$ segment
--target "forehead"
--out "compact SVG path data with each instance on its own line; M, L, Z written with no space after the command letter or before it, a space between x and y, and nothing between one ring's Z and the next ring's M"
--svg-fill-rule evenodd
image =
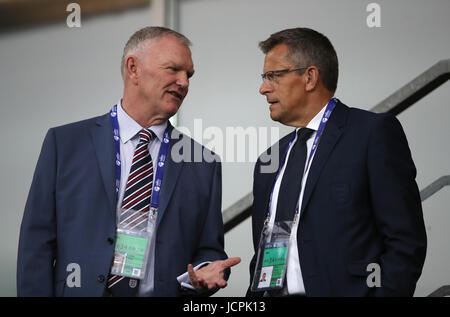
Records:
M278 69L281 67L288 68L292 66L293 64L288 57L288 47L287 45L282 43L277 45L268 52L265 57L264 64L264 72Z
M153 64L162 65L170 64L171 63L177 66L182 67L188 69L192 69L193 65L191 53L190 49L186 45L182 44L179 40L172 36L163 36L163 37L153 40L148 41L142 48L142 52L147 60Z

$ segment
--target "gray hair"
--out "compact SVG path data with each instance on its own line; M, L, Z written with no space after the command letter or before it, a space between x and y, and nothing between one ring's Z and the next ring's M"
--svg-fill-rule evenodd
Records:
M333 46L326 36L314 30L306 28L293 28L280 31L271 35L268 39L259 43L260 49L266 54L279 44L284 44L288 46L288 58L295 63L297 67L314 66L318 68L320 76L324 85L329 91L333 92L337 89L338 73L338 58Z
M182 44L188 47L192 45L191 41L183 35L173 30L163 27L154 27L145 27L135 32L130 38L127 42L124 48L121 63L121 73L123 78L124 73L125 61L128 56L133 52L140 48L144 42L157 39L166 36L172 36L178 40Z

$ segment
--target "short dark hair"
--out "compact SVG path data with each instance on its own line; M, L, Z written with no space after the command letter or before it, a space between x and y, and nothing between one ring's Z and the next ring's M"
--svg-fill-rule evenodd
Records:
M268 39L259 43L260 48L265 55L276 46L280 44L284 44L288 46L288 58L299 67L315 65L318 68L321 79L327 89L332 92L336 92L338 77L338 58L333 46L327 37L317 31L307 28L293 28L280 31L271 35Z

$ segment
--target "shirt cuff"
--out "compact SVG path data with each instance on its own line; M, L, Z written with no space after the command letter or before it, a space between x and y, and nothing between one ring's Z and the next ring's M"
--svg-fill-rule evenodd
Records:
M190 280L188 272L185 272L185 273L177 277L177 279L181 286L188 289L195 290L197 289L190 284ZM196 271L200 268L206 265L212 263L209 261L205 261L207 262L203 262L194 267L194 271Z

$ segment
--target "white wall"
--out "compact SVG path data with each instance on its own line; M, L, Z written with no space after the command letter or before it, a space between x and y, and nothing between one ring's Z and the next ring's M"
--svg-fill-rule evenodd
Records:
M292 1L246 0L182 0L180 11L180 31L188 36L194 44L192 49L196 73L191 83L190 92L180 112L179 123L193 131L193 119L202 119L203 127L280 127L282 136L290 130L270 120L264 97L258 95L263 57L256 44L276 31L289 27L304 26L315 28L328 36L336 48L340 61L340 77L337 95L344 103L365 109L370 108L439 60L450 58L450 44L448 40L450 2L446 0L421 1L417 0L377 1L381 6L382 28L371 29L366 26L366 5L371 1L351 0ZM123 45L130 35L140 27L151 24L149 9L81 20L83 27L70 29L63 23L0 34L0 139L3 146L0 169L3 180L0 189L1 212L0 231L0 296L15 296L15 270L19 227L32 176L45 132L50 127L102 114L121 97L122 89L119 67ZM447 83L399 116L407 135L418 170L417 181L421 189L442 175L449 174L448 156L449 116L449 84ZM450 257L447 249L450 196L447 187L423 204L429 240L429 247L423 275L415 295L427 295L439 286L450 283ZM242 256L243 262L232 273L228 288L219 292L217 296L244 296L248 282L248 264L252 253L250 224L248 220L226 235L226 250L230 256ZM251 191L253 163L223 162L223 208L227 207Z
M113 14L85 20L82 13L82 28L68 28L65 22L0 34L0 140L3 147L0 164L0 172L3 177L0 187L0 201L2 202L0 228L0 296L16 296L16 261L19 229L25 204L34 170L45 133L51 127L103 114L121 97L123 88L120 72L120 63L123 47L131 34L140 28L151 23L150 9L144 10L140 9L121 14Z

